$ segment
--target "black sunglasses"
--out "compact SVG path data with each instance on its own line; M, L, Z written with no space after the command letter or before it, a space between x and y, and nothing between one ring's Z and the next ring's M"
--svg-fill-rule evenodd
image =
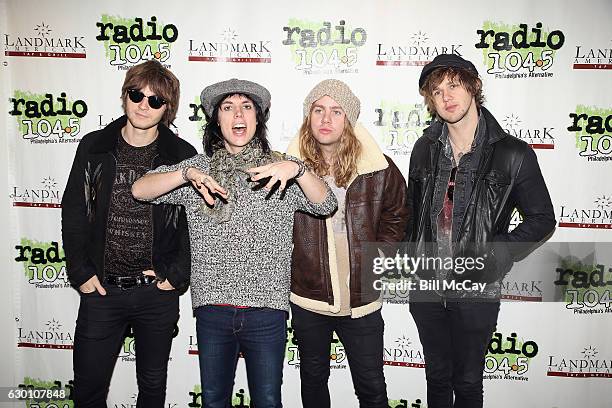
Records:
M164 99L156 95L147 96L149 106L154 109L160 109L163 105L167 103ZM140 103L145 96L141 91L134 89L128 89L127 93L130 100L135 103Z

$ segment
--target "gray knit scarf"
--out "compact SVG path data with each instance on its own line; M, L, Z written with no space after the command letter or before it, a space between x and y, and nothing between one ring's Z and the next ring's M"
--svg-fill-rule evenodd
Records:
M200 209L203 214L207 215L209 220L218 223L228 222L230 220L238 199L248 189L254 187L250 180L250 174L246 172L247 169L260 166L281 160L283 156L275 152L266 153L262 150L261 145L258 139L254 138L238 153L234 155L224 148L220 148L213 153L210 163L209 175L222 187L228 192L227 202L217 197L212 207L205 202L201 204Z

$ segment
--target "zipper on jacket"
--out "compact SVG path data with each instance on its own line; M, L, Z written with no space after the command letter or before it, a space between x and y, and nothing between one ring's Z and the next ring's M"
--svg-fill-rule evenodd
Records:
M345 195L345 221L347 232L347 240L349 263L349 278L348 282L349 304L349 308L352 309L351 300L351 279L353 275L352 272L353 265L352 258L351 241L349 238L349 233L352 233L352 227L349 222L348 211L348 207L347 203L350 202L349 198L350 190L355 184L355 183L360 177L364 178L364 175L358 175L348 187L347 187Z

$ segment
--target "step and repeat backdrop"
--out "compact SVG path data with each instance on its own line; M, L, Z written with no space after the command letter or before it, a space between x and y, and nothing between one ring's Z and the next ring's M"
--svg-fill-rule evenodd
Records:
M551 193L558 225L551 239L568 256L559 260L559 269L507 278L498 325L486 357L485 406L505 408L528 407L612 407L612 264L600 261L612 237L612 4L608 0L576 2L572 1L454 2L397 1L183 2L62 1L0 0L1 81L3 86L2 143L8 154L7 172L9 212L2 215L11 256L3 261L4 281L14 291L14 302L3 301L3 310L14 317L13 346L2 350L2 365L14 365L16 385L53 386L70 393L72 386L72 344L79 297L67 282L60 224L60 203L75 150L82 137L122 115L120 90L127 68L153 58L170 68L181 81L180 106L173 130L201 151L203 112L198 98L205 85L235 77L260 82L272 92L269 133L274 149L283 151L302 123L302 101L309 90L322 79L337 78L347 82L362 102L360 120L407 177L411 149L430 119L416 85L422 66L441 53L455 53L474 62L483 79L487 106L508 133L532 144ZM399 292L384 305L385 331L384 360L390 407L426 408L423 351L404 296ZM196 334L189 293L181 297L181 314L169 364L167 407L201 407ZM111 407L134 407L136 395L134 341L129 334L120 350L108 399ZM332 405L339 407L357 407L345 351L336 337L330 353ZM299 356L289 326L283 389L284 406L299 407ZM239 362L232 406L248 407L250 400L243 360ZM18 402L15 406L72 408L71 400L42 403ZM544 293L549 285L561 294L548 303ZM581 254L569 242L592 243Z

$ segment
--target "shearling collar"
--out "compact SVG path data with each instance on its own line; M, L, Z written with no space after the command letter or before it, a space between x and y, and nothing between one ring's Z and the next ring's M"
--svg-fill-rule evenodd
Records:
M362 152L357 164L357 175L365 174L386 169L389 165L386 158L383 153L378 144L368 131L359 121L354 128L355 135L362 145ZM299 136L296 136L290 143L287 150L287 153L298 158L303 159L299 151Z

